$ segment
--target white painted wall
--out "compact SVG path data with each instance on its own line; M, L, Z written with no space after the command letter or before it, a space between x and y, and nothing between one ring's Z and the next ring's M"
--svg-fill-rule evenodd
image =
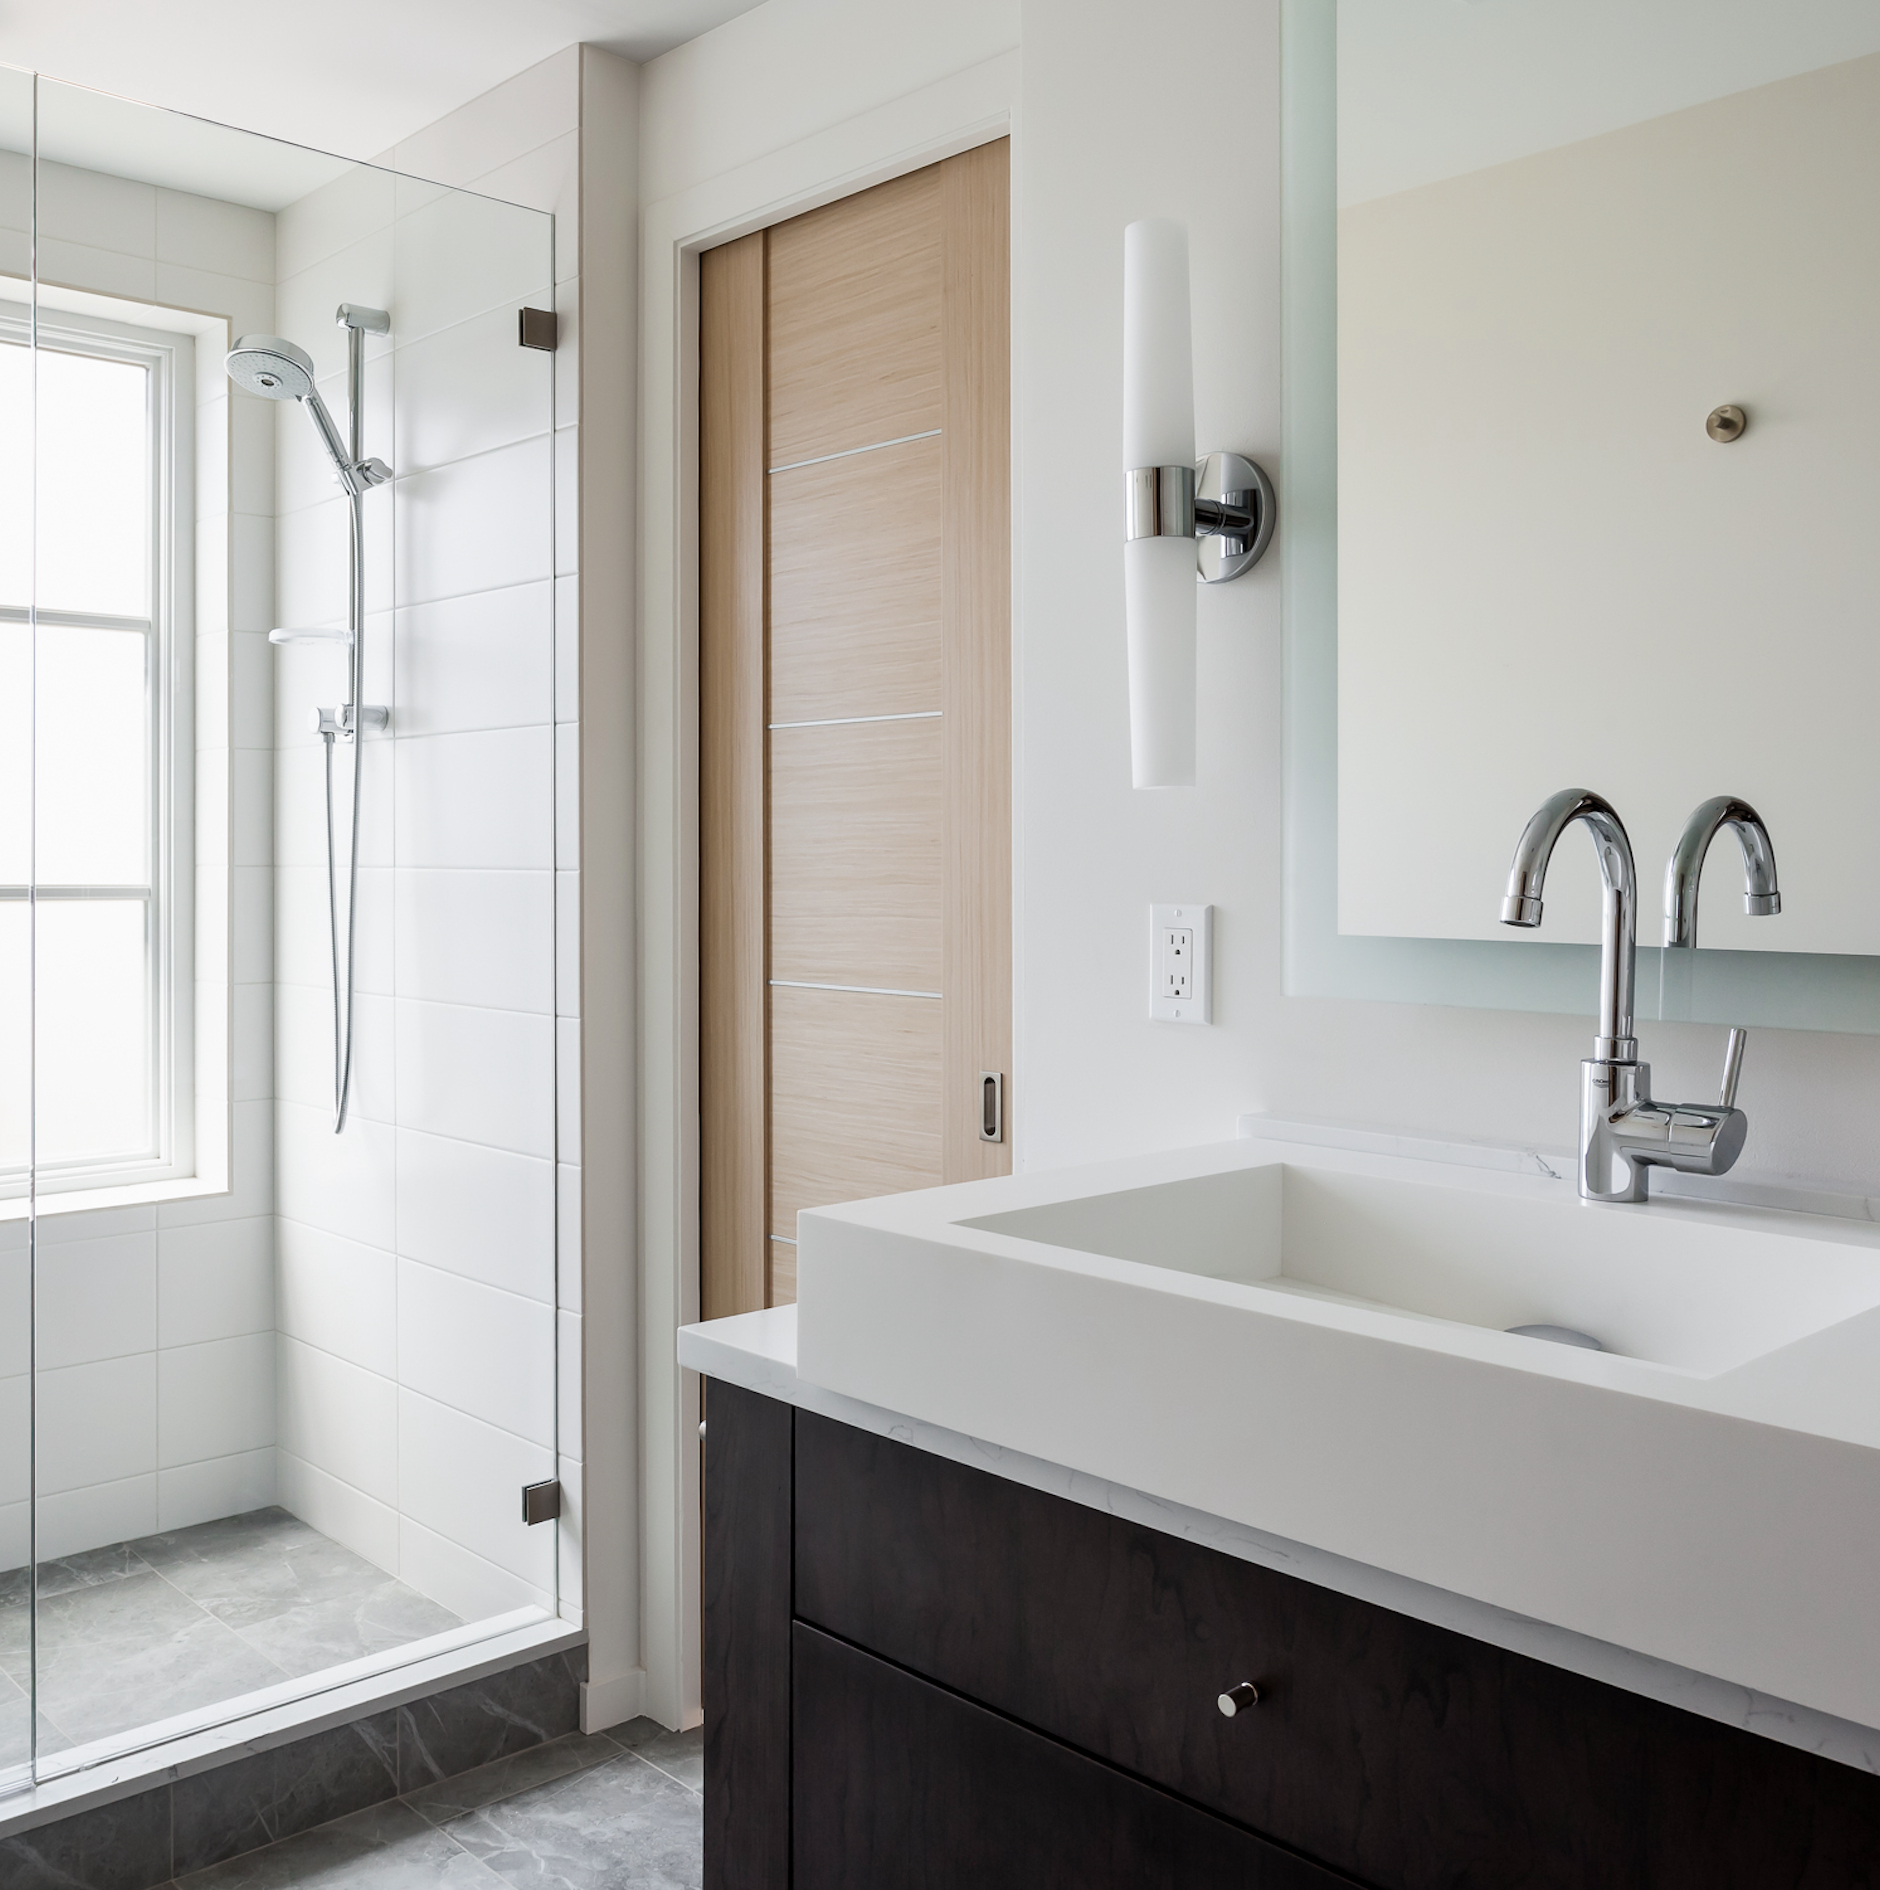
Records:
M200 342L195 380L196 570L194 633L199 780L227 781L227 793L199 791L197 863L198 1082L212 1099L227 1094L234 1143L230 1192L146 1205L43 1215L38 1224L40 1556L46 1558L251 1509L274 1500L271 834L272 711L267 688L273 493L273 416L231 409L214 337ZM151 305L222 315L235 333L273 326L274 217L260 210L52 163L40 168L40 279ZM0 1226L8 1337L0 1363L0 1568L27 1558L24 1225ZM27 209L25 159L6 156L0 236L12 268ZM200 1149L213 1169L222 1150Z
M922 6L903 0L770 0L747 13L649 62L644 69L640 159L642 203L651 204L765 161L816 134L833 131L867 113L1017 47L1020 9L1014 0L953 0L945 6Z

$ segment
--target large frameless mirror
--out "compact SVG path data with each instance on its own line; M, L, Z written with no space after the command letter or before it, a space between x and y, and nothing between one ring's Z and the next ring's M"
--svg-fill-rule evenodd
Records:
M1295 987L1567 1010L1589 1008L1600 897L1590 849L1562 849L1539 935L1504 931L1499 904L1515 838L1549 793L1577 785L1611 799L1628 827L1646 888L1640 942L1660 941L1659 882L1688 816L1714 795L1750 801L1768 824L1782 873L1781 913L1746 909L1743 865L1726 839L1703 879L1697 950L1654 951L1640 965L1641 1012L1712 1020L1880 1029L1880 878L1864 866L1877 820L1862 706L1880 685L1870 624L1877 598L1864 527L1880 490L1863 420L1875 368L1865 336L1880 297L1880 13L1850 0L1818 0L1773 12L1748 0L1456 5L1455 0L1290 0L1286 14L1289 473L1306 499L1293 516Z
M0 1012L0 1783L58 1771L556 1615L557 1524L524 1521L521 1490L556 1478L553 356L519 346L519 309L554 307L553 220L539 213L13 72L0 82Z

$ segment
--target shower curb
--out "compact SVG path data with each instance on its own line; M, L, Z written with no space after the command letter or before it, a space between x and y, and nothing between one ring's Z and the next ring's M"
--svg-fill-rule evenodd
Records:
M178 1877L579 1730L581 1689L587 1674L585 1633L560 1623L529 1629L325 1696L260 1716L272 1725L239 1722L176 1744L189 1749L159 1748L21 1794L9 1816L0 1799L0 1890L151 1890Z

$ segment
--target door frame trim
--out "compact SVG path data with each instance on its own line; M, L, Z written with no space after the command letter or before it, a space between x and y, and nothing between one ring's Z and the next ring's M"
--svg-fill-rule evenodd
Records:
M636 1159L640 1305L640 1570L644 1711L671 1727L701 1721L699 1377L676 1363L677 1330L699 1316L698 762L698 257L704 250L1000 138L1011 137L1014 174L1021 159L1018 50L1012 49L643 208L641 232L641 429L638 490L639 598L636 689L638 1042ZM1014 586L1013 648L1019 635Z

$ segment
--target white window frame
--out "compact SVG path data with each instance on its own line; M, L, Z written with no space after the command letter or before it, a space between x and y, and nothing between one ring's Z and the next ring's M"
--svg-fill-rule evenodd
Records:
M128 1156L40 1165L32 1178L22 1169L0 1171L0 1216L23 1210L31 1190L41 1208L109 1205L109 1199L149 1198L197 1175L195 988L195 680L194 541L196 485L194 409L196 337L96 313L116 299L87 294L84 312L40 305L35 325L38 348L135 363L148 370L147 440L151 460L149 618L29 609L0 601L0 622L36 621L47 628L103 628L145 636L150 782L149 883L134 890L145 902L147 999L151 1024L146 1075L152 1138L146 1149ZM36 337L30 308L10 300L0 303L0 342L28 346ZM124 896L130 887L35 887L35 898L46 901ZM25 888L6 886L0 899L24 899Z

